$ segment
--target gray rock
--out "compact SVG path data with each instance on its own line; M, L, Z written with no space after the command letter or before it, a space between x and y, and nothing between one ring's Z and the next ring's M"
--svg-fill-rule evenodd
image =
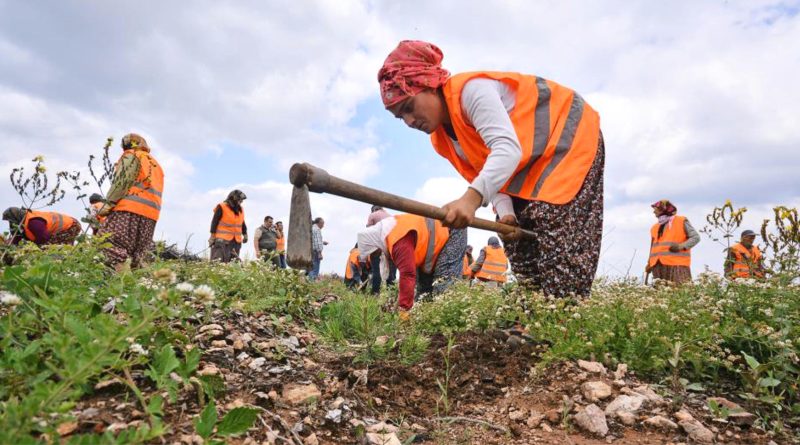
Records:
M648 418L644 421L644 425L667 431L672 431L678 429L678 425L667 418L659 415Z
M366 435L367 443L370 445L402 445L402 443L397 437L395 433L384 434L378 433L367 433Z
M690 439L700 443L713 443L714 439L714 433L699 422L693 418L692 420L683 420L679 422L680 427L684 430Z
M261 369L264 365L266 361L266 358L262 357L258 357L251 361L248 365L249 368L253 370L257 370Z
M607 384L601 381L590 381L582 384L581 387L584 398L590 402L596 402L607 398L612 395L612 388Z
M617 417L622 424L628 426L634 426L637 420L637 416L631 412L619 411L616 414Z
M756 417L754 414L747 412L743 411L729 414L728 419L731 422L741 426L752 426L756 419Z
M342 410L337 408L338 409L333 409L328 411L325 416L325 419L337 424L341 423L342 419Z
M577 363L580 368L588 372L592 373L605 374L606 370L605 366L598 362L579 360L578 359Z
M602 437L608 434L608 427L605 414L596 404L590 404L585 409L574 416L575 423L584 430L588 432Z
M625 412L635 414L641 407L645 400L645 397L641 395L623 395L625 394L619 396L608 405L605 410L606 415L611 416L615 416L620 412Z

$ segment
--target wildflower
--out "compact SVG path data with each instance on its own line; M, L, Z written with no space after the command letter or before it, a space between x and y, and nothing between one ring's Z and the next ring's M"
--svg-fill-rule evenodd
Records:
M129 348L130 352L140 355L146 356L149 354L147 350L145 350L141 344L137 343L132 343Z
M39 155L32 159L33 162L42 162L44 161L44 157L43 155Z
M37 172L40 173L45 173L46 171L46 167L43 165L38 165L36 168Z
M207 285L200 285L195 288L193 292L196 297L202 302L208 304L213 302L215 297L215 292Z
M20 297L10 292L0 291L0 303L12 307L12 308L22 303Z
M189 293L193 292L195 288L193 284L186 282L181 282L176 286L176 290L183 293Z
M163 268L153 272L153 277L157 280L168 283L172 283L176 282L177 278L175 272L167 268Z

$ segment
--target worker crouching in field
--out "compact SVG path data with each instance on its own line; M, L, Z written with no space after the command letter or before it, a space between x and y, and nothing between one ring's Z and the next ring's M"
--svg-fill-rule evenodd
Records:
M350 251L347 262L345 273L345 283L348 288L360 287L362 280L362 275L366 267L366 260L360 259L358 244L356 244Z
M539 76L510 72L478 71L452 75L442 67L442 51L433 44L420 41L403 41L388 56L378 74L381 96L386 109L410 127L428 134L437 153L446 158L470 185L461 198L444 206L446 227L464 228L473 220L476 209L483 205L494 204L501 222L518 225L535 233L535 237L506 242L506 250L514 271L523 285L557 297L573 294L588 297L598 264L602 233L604 150L598 113L573 90Z
M700 236L685 217L676 215L677 209L669 200L661 200L651 205L658 222L651 227L651 242L650 253L646 273L652 273L653 278L667 281L677 284L681 284L691 281L691 256L690 249L700 242Z
M3 212L2 218L9 222L9 226L12 237L11 244L17 244L24 239L40 246L58 244L71 245L81 232L80 222L75 218L68 215L56 212L36 211L15 207L10 207Z
M107 262L117 270L121 270L123 264L130 259L130 267L140 267L147 254L152 251L154 230L160 215L164 182L164 174L160 165L152 155L151 150L144 138L136 134L128 134L122 138L121 144L123 153L115 165L114 178L104 204L96 215L107 218L98 231L98 236L107 235L111 246L105 250Z
M211 248L210 260L226 263L238 258L242 243L247 241L247 230L244 211L242 204L247 197L241 190L232 190L226 199L215 207L210 229L211 236L208 243Z
M386 218L362 232L358 234L358 246L361 259L365 261L374 252L378 250L388 255L395 264L399 273L398 299L399 315L402 320L407 320L415 298L415 285L417 294L441 292L461 275L463 260L467 239L466 229L447 229L439 221L415 215L405 214Z
M758 247L753 244L757 234L751 230L746 230L742 232L740 242L736 243L729 249L727 258L724 267L725 275L731 279L746 278L764 278L763 257Z
M481 251L476 261L472 264L471 268L472 276L483 282L491 284L495 286L505 283L507 281L506 272L508 268L508 260L503 249L497 237L490 237L488 241L488 245Z

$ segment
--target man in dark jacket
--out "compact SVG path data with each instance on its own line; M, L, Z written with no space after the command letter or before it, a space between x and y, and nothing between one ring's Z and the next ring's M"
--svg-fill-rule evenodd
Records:
M254 248L258 257L263 258L265 262L271 262L276 268L280 267L279 255L276 251L277 245L277 239L278 235L277 231L273 225L273 216L266 216L262 225L257 228L254 235Z

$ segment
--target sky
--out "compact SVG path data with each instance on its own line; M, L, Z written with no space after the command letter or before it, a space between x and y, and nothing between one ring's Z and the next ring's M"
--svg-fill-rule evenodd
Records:
M85 170L89 154L99 154L107 136L115 137L114 157L121 137L131 131L145 136L165 171L164 202L155 237L203 253L214 206L236 187L247 192L246 218L251 234L267 214L288 223L291 188L287 172L294 162L309 162L349 180L440 206L460 196L468 185L448 163L434 152L426 135L410 129L382 108L376 77L383 60L401 39L432 41L444 51L443 66L454 73L479 70L515 71L543 76L576 90L600 113L606 148L604 236L598 275L641 276L646 261L654 200L669 198L698 230L712 208L728 199L749 209L742 228L757 228L775 204L800 206L800 47L800 1L519 1L256 1L157 2L87 1L31 2L0 0L0 171L3 175L43 154L49 170ZM366 221L370 206L332 196L312 194L312 211L326 219L323 272L343 273L347 254ZM705 237L693 252L693 273L722 269L722 247ZM72 193L54 209L80 216L82 206ZM0 183L0 201L7 206L20 204L9 182ZM481 248L492 233L469 230L469 243ZM478 216L491 217L491 211L483 207ZM252 258L252 242L242 252Z

